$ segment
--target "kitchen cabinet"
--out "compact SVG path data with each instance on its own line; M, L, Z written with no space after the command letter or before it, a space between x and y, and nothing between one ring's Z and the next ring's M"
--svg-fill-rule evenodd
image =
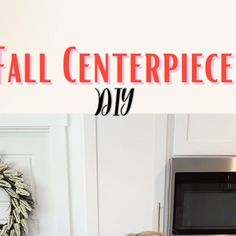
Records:
M174 156L183 155L236 155L236 115L232 114L179 114L174 116L174 131L173 154Z
M88 162L87 168L96 172L89 172L93 177L93 191L90 195L96 195L93 202L97 201L94 208L88 213L96 218L88 222L88 229L91 233L91 227L94 231L87 236L97 235L108 236L118 236L133 232L138 232L148 230L157 230L157 208L159 201L161 205L161 231L163 228L163 214L164 208L166 149L167 115L156 115L146 114L144 115L131 115L124 117L89 117L90 120L87 126L90 131L90 138L84 139L87 140L86 150L91 155L86 155L91 161ZM91 127L94 127L95 132L93 135Z

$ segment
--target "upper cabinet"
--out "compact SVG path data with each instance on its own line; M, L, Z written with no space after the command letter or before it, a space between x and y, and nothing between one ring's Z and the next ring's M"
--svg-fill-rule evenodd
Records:
M174 141L173 154L176 155L236 155L236 115L230 114L189 114L187 115L175 115L174 124Z

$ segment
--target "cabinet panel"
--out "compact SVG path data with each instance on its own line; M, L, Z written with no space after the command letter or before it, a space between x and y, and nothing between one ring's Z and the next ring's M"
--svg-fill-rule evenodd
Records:
M236 116L232 114L188 114L186 115L175 115L174 143L174 155L236 155L236 129L235 124L236 120Z
M64 124L59 123L60 119L54 121L50 116L4 115L0 115L0 158L7 163L13 168L24 173L24 177L26 181L31 187L32 195L35 202L35 207L33 215L29 220L29 235L36 236L42 236L57 235L59 236L70 235L70 222L69 195L68 176L66 144L66 136ZM9 205L9 201L4 194L0 191L0 212L6 212L0 218L1 223L5 221L8 214L6 211L6 206ZM30 118L33 118L32 124ZM55 126L51 124L54 122Z
M54 194L53 196L54 189L52 181L51 171L51 167L49 163L48 146L48 134L39 133L35 134L31 133L27 134L20 133L14 134L16 133L0 133L0 144L1 148L2 158L6 162L14 169L16 169L24 173L24 177L26 181L31 187L31 189L36 206L32 217L29 224L30 235L34 236L43 235L51 235L56 233L55 228L51 226L48 222L53 221L54 217L55 210L54 205Z
M130 115L124 118L108 117L99 117L97 120L97 135L98 195L99 229L99 235L107 236L111 235L115 236L124 235L131 232L138 232L152 229L157 230L157 204L161 201L161 231L163 223L164 191L164 187L166 152L166 127L167 123L166 116L158 115Z

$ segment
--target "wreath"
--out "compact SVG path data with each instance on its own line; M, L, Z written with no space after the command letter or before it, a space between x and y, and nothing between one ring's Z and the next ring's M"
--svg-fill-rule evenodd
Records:
M32 198L32 195L28 189L30 187L24 181L23 174L10 168L6 163L0 161L0 187L6 191L10 198L10 214L7 220L7 223L0 225L0 236L20 236L28 233L28 229L27 220L32 213L34 202Z

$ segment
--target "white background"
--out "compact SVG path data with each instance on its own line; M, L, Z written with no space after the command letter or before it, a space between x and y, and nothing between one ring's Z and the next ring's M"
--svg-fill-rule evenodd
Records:
M101 53L125 52L129 53L134 52L144 53L149 52L160 54L164 52L183 53L189 53L200 52L204 54L230 52L235 54L235 38L234 24L236 17L234 11L236 4L234 0L211 0L207 1L169 0L163 1L159 0L137 1L128 0L115 1L101 0L97 1L93 0L83 1L71 0L67 1L57 0L44 0L40 1L32 0L9 1L1 0L0 19L0 45L5 45L8 49L3 56L2 61L6 66L3 72L3 80L0 86L0 106L2 112L79 112L94 113L97 105L97 95L94 89L95 85L73 85L66 82L63 76L63 53L66 48L73 45L78 47L80 52ZM158 112L229 112L236 111L236 107L231 105L231 101L235 100L236 92L235 85L214 85L207 83L203 85L186 85L180 84L180 76L177 72L172 85L140 85L136 86L134 101L131 111L135 113ZM53 85L10 85L6 83L10 56L12 52L18 52L22 73L24 69L23 53L30 52L32 56L32 66L34 78L38 79L38 55L41 51L47 54L48 66L48 77L53 81ZM236 76L235 70L230 70L230 76L233 80ZM115 76L112 71L111 79ZM231 64L235 65L234 58Z

